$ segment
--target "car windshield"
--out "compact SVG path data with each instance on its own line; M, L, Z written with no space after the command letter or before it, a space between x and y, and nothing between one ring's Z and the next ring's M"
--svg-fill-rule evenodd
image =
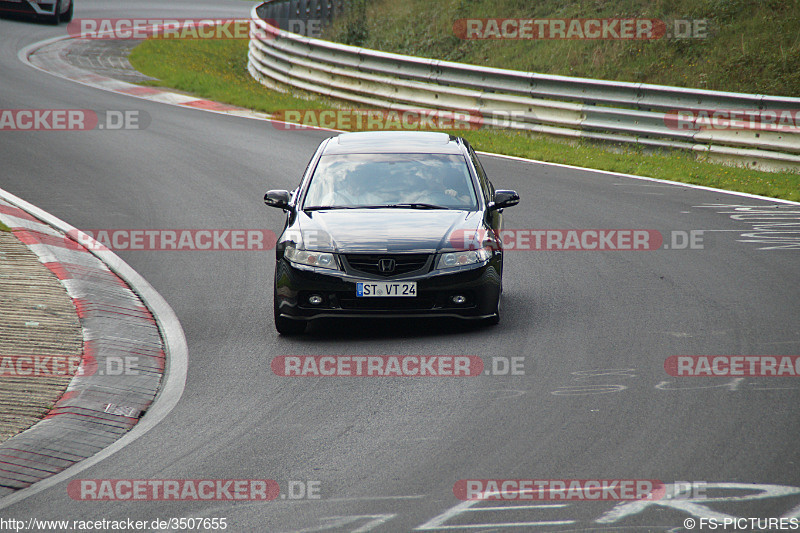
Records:
M322 156L311 179L304 203L304 209L373 207L386 206L417 208L442 208L466 210L475 210L477 206L476 195L464 156L443 154L399 154L350 154Z

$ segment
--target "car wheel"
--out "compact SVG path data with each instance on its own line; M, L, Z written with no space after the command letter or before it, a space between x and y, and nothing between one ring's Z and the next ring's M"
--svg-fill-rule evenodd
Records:
M290 336L295 335L299 335L305 332L307 324L305 320L294 320L280 316L280 314L276 303L274 306L274 321L276 329L280 335ZM275 302L277 302L277 295L275 295Z
M47 18L48 22L54 25L58 25L61 19L61 7L62 3L61 0L57 0L54 7L54 13Z
M74 1L70 1L70 4L68 9L67 12L63 13L60 17L61 22L71 22L73 18L74 6Z

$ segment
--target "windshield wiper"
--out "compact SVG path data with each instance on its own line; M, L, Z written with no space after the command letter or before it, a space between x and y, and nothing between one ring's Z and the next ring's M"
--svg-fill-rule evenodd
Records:
M421 203L397 203L395 204L363 205L351 206L314 206L306 207L302 210L304 211L332 210L337 209L370 209L393 208L427 209L450 209L447 207L433 204Z
M304 207L302 211L311 211L324 210L345 209L355 209L358 207L350 206L333 206L327 205L329 206L316 206Z
M380 205L370 206L363 206L366 208L400 208L423 209L450 209L447 207L433 204L423 203L397 203L395 204Z

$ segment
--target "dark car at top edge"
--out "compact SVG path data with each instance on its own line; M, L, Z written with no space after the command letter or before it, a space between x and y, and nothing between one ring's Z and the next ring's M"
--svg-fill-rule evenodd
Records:
M277 240L274 291L274 322L280 334L301 334L310 320L341 317L360 318L393 317L450 317L496 324L499 320L504 255L498 235L502 225L503 209L518 204L519 197L515 191L495 190L472 147L462 138L438 132L360 132L342 134L323 141L310 161L301 182L294 191L270 190L263 199L268 206L283 209L286 215L284 230Z
M69 22L73 19L74 4L73 0L0 0L0 15L25 16L30 16L42 19L52 24L59 24L59 22Z

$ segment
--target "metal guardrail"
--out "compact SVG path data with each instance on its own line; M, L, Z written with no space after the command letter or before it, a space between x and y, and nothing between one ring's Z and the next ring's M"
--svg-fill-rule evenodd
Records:
M645 84L548 75L487 67L388 53L316 39L285 31L296 20L329 22L344 10L344 0L269 0L252 9L248 69L251 76L264 85L283 90L287 86L375 108L402 110L425 110L465 111L489 124L559 136L636 144L645 146L691 150L713 160L767 170L800 169L800 130L709 129L690 126L684 130L669 124L675 110L720 110L781 111L790 110L800 123L800 98L734 93Z
M297 29L306 36L313 37L309 29L317 27L306 24L310 21L320 22L322 24L329 24L338 16L346 12L345 0L279 0L277 1L268 1L254 8L253 17L257 17L261 20L269 20L275 27L288 31L297 33Z

